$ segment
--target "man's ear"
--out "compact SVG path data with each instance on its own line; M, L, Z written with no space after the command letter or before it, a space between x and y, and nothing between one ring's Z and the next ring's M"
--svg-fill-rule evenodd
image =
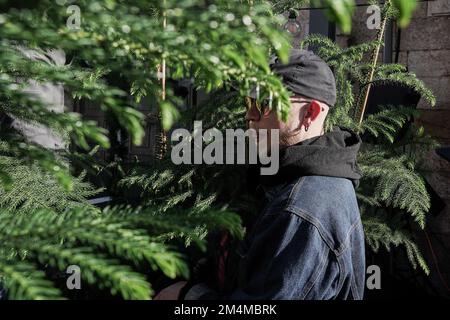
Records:
M312 100L310 104L308 105L304 116L304 120L306 120L308 124L315 120L322 110L322 108L319 102L315 100Z

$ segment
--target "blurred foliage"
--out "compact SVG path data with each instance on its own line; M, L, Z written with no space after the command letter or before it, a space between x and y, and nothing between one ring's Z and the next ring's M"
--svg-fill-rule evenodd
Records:
M0 251L0 281L7 289L9 299L59 299L68 294L67 288L59 289L51 280L57 280L57 274L45 274L41 266L51 266L64 272L68 266L73 265L80 267L82 288L89 285L104 291L108 295L116 295L125 299L150 299L154 292L146 276L152 271L160 271L170 278L189 276L189 269L181 255L173 244L173 239L180 238L204 248L204 235L209 229L226 228L238 237L243 233L238 227L240 222L237 216L228 212L210 209L202 211L197 208L186 210L172 210L161 215L158 207L138 208L133 209L124 207L108 208L102 211L85 207L78 208L58 213L49 209L40 209L17 212L0 209L0 240L2 244ZM172 239L172 244L167 242Z
M0 18L0 223L2 247L0 251L0 285L5 287L9 299L38 299L70 297L71 293L64 289L67 265L79 264L87 291L95 289L107 295L116 295L126 299L149 299L153 292L149 275L155 272L170 278L189 276L185 258L175 248L194 244L201 249L206 248L202 241L211 230L226 228L237 236L242 235L239 217L223 208L212 206L209 200L199 197L197 202L188 207L151 203L133 209L121 207L99 210L85 200L99 192L73 172L72 162L90 163L92 156L84 153L111 147L110 132L74 112L55 113L45 102L26 90L29 84L60 84L74 99L98 106L129 134L131 142L139 146L144 136L144 115L135 108L142 97L146 97L160 109L162 129L168 130L180 116L179 108L181 103L168 83L166 99L162 100L161 75L157 72L164 59L168 69L166 77L176 80L185 77L188 71L192 71L195 88L208 91L232 84L237 85L243 95L258 82L264 94L272 90L279 101L281 115L286 116L289 106L288 94L277 77L271 73L267 60L269 54L276 53L285 60L289 50L289 38L278 26L283 20L273 14L270 4L264 3L250 5L244 1L216 1L212 4L194 0L76 1L1 1ZM49 128L69 144L68 148L56 151L38 144L18 130L11 128L9 119L17 119L25 123ZM67 59L66 64L49 57L54 50L63 50ZM24 49L44 58L30 59ZM182 246L176 239L185 239ZM100 169L93 164L90 170Z
M43 124L55 130L68 132L73 142L87 150L90 142L105 147L109 146L106 132L91 122L83 121L77 113L55 114L22 90L26 83L17 81L22 78L43 82L59 83L77 99L93 101L115 116L120 125L130 133L133 143L140 144L144 135L142 114L135 109L136 102L144 96L156 101L161 110L163 129L169 129L177 118L177 100L168 87L166 100L161 103L161 85L157 70L164 57L169 70L167 76L176 79L186 75L187 70L193 70L195 86L208 91L228 83L238 83L243 94L258 82L263 92L273 91L280 101L282 107L280 111L285 117L289 106L287 91L283 88L279 79L271 74L266 58L270 52L276 52L285 60L289 47L288 37L276 27L277 19L271 12L270 6L262 3L251 7L239 1L239 5L233 5L233 1L218 1L208 6L202 1L78 1L80 20L79 29L65 23L73 12L68 13L66 1L43 1L34 2L32 7L15 8L13 3L7 12L1 14L0 23L0 87L0 111L20 119ZM68 57L73 57L69 65L58 66L30 60L17 50L18 46L42 50L57 48L63 50ZM119 77L126 85L128 91L104 82L108 75ZM40 156L51 161L51 155L40 149ZM167 20L167 26L163 29L162 18L163 13ZM49 172L56 174L53 165L48 165ZM135 101L126 98L131 93ZM57 174L62 178L62 170Z

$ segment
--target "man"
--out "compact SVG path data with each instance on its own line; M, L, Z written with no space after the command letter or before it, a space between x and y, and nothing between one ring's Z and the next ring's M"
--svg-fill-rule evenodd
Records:
M357 135L343 128L337 128L325 134L323 125L328 112L336 102L335 78L327 64L311 52L300 50L292 50L287 64L283 64L275 58L271 61L271 69L282 77L284 85L292 92L290 114L286 123L278 119L276 112L262 106L258 108L255 100L250 98L246 116L250 129L279 129L280 143L280 169L275 176L262 176L261 185L265 192L267 204L240 248L236 283L230 292L215 293L203 283L187 288L183 282L164 289L156 299L179 298L180 289L186 299L363 299L365 267L364 236L354 188L361 176L355 159L361 142Z

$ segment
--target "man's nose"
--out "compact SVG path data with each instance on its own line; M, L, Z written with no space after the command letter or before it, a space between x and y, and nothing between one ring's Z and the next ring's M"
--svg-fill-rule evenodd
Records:
M249 109L248 109L245 116L245 120L248 121L259 121L260 119L260 114L257 108L253 107Z

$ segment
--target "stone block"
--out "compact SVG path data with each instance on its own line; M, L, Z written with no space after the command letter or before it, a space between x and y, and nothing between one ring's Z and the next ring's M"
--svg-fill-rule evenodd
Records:
M450 50L422 50L420 51L409 51L407 58L407 65L410 71L414 72L417 76L422 77L422 76L429 77L435 77L450 76ZM447 87L447 91L450 91L450 87Z
M424 126L427 133L431 135L443 145L450 145L450 109L446 110L421 110L421 115L416 120L416 124Z
M429 1L428 4L428 9L427 14L428 16L445 15L450 15L450 0L435 0L433 1Z
M410 51L415 50L427 50L450 49L450 16L443 16L441 17L432 17L421 19L412 19L410 25L403 30L401 39L400 50L406 50Z
M430 108L433 109L445 109L450 110L450 76L444 76L442 77L419 77L425 84L429 89L431 89L436 97L436 107L431 107L423 98L419 103L419 108L422 109Z

